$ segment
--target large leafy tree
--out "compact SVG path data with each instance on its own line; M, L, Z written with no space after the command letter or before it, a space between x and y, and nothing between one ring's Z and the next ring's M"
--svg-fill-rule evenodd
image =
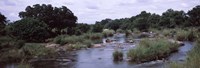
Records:
M12 24L10 24L10 28L8 29L10 29L10 33L15 37L18 39L27 40L25 41L32 42L42 42L46 39L47 39L49 35L48 26L48 25L43 22L40 21L36 19L30 18L26 18L19 20L15 22Z
M57 29L58 31L65 28L71 28L76 26L77 17L73 14L73 12L66 7L65 6L59 7L51 7L53 6L49 4L49 5L44 4L40 5L41 4L36 4L32 6L27 6L25 10L25 11L20 12L19 15L20 18L26 18L31 17L37 19L46 23L50 28L51 29Z
M200 26L200 5L197 6L193 8L193 9L188 12L189 17L190 25L195 26Z

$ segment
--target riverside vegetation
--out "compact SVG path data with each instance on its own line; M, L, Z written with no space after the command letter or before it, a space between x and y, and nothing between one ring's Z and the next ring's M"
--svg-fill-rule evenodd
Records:
M54 7L48 3L48 5L44 4L40 5L41 4L34 4L36 5L26 7L26 10L19 13L20 20L12 22L8 21L5 16L0 13L0 61L1 63L6 62L6 63L13 62L23 62L20 64L28 63L29 60L35 58L55 58L57 52L55 48L49 48L42 44L47 43L59 44L59 46L67 46L66 48L68 51L77 50L84 48L91 48L93 44L102 43L102 38L107 37L113 36L113 34L118 33L125 33L127 38L133 39L136 35L140 34L139 38L143 39L136 48L128 51L127 55L130 59L131 62L139 63L162 59L168 56L173 52L177 51L179 44L169 42L168 39L174 39L180 41L188 41L197 42L194 49L190 52L187 62L182 64L176 63L170 65L175 68L178 67L182 67L181 64L186 68L190 68L191 67L195 68L200 67L198 63L200 60L198 59L199 55L199 41L198 41L200 28L199 29L200 23L199 19L200 13L200 5L195 6L195 7L187 12L174 10L173 9L169 9L161 15L144 11L137 15L129 18L114 19L114 20L108 18L101 21L98 21L94 24L90 24L76 23L78 18L74 14L71 10L64 6L60 7ZM113 54L114 60L123 60L123 53L119 51L115 51ZM157 35L152 39L148 39L148 35L142 34L143 32L156 33ZM29 68L29 64L24 66ZM23 65L18 65L23 68Z

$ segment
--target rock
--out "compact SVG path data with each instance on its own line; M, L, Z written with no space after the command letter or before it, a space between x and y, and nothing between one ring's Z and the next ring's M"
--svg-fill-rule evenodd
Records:
M59 47L59 44L48 44L44 47L51 48L55 48Z
M68 59L56 59L56 61L61 62L72 62L72 60Z
M179 44L179 45L183 46L184 44L184 43L180 41L176 41L172 39L169 39L170 42Z
M109 39L106 39L106 43L109 43L113 41Z
M182 46L184 45L184 43L180 41L177 41L175 42Z
M94 44L93 47L95 48L99 48L103 46L100 44Z

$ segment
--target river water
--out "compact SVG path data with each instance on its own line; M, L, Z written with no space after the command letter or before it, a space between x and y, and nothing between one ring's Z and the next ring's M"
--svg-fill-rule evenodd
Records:
M128 59L127 58L126 54L128 50L135 47L138 43L139 42L133 43L125 43L125 35L123 34L119 34L119 35L112 37L108 38L115 41L111 43L107 43L105 42L102 44L106 46L105 47L97 48L92 48L88 49L80 50L75 53L78 55L74 57L78 60L74 62L62 62L50 61L46 61L38 62L34 63L33 67L36 68L159 68L168 67L168 64L171 62L184 62L187 56L187 52L191 50L192 48L193 47L191 42L184 42L184 46L182 46L180 47L178 52L171 54L166 61L160 60L148 62L140 64L129 63L126 59ZM123 52L124 56L124 60L119 62L114 62L112 57L112 53L116 50L120 50ZM16 68L17 64L8 64L6 65L1 65L0 68ZM103 39L104 42L107 39Z

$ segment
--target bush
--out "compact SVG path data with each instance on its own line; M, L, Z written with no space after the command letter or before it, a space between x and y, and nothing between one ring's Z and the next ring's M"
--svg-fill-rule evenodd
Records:
M79 43L74 44L70 44L65 48L70 51L75 50L80 50L82 48L86 48L86 46L78 42Z
M10 49L4 52L1 52L0 55L1 53L0 58L0 62L18 62L25 58L25 55L23 51L18 49Z
M26 43L22 40L17 40L7 36L3 36L5 37L0 37L0 52L2 52L12 49L20 49L22 47L24 47L22 46Z
M14 22L16 23L11 24L11 27L9 29L11 30L11 34L15 36L17 36L15 37L19 39L26 40L28 42L42 42L46 40L44 39L47 39L49 35L48 27L44 22L40 22L39 20L31 18L26 18L21 20Z
M91 40L87 40L87 39L83 41L83 44L87 46L89 48L93 47L92 46L92 41Z
M117 50L113 52L113 60L115 61L119 61L123 60L123 53L120 51Z
M124 30L121 29L117 29L116 32L119 33L124 33Z
M169 56L170 53L176 51L177 51L178 47L178 45L174 43L170 43L170 42L164 39L149 40L145 39L147 40L142 40L139 44L139 45L136 49L132 49L128 51L127 56L130 57L131 60L129 61L136 62L145 62L155 60L161 59L166 57Z
M116 32L114 30L104 29L102 33L104 37L109 37L114 36L112 35Z
M24 50L25 55L27 58L40 57L48 57L46 58L50 57L53 57L55 53L55 51L53 49L47 48L45 46L37 44L32 44L34 43L30 44L26 44L23 48L23 52Z
M180 41L194 41L197 37L197 33L199 32L192 31L188 30L190 31L183 30L179 30L176 35L176 39Z
M61 36L57 36L54 40L55 43L63 45L66 44L74 44L78 42L83 42L83 40L82 36L74 36L76 35L71 36L63 35L59 35Z

